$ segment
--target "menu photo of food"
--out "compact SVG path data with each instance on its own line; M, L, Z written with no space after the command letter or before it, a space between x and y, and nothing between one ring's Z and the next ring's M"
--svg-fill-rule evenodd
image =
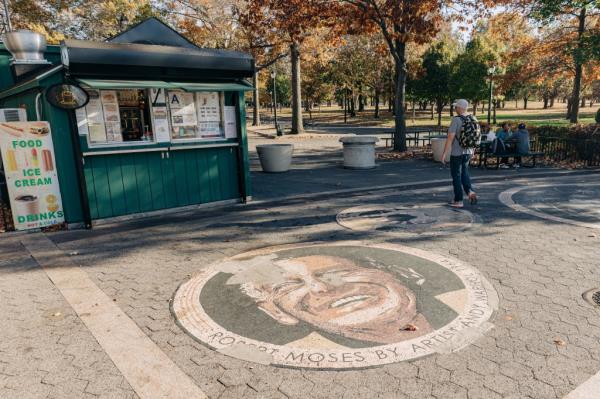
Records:
M15 137L22 137L26 134L37 136L44 136L48 135L50 131L48 127L47 122L29 122L26 126L13 123L0 123L0 125L4 131Z
M114 103L118 103L116 91L101 91L101 99L103 104Z

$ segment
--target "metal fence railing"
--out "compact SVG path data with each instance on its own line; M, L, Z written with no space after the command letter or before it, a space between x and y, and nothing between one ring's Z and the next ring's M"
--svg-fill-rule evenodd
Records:
M600 138L571 138L555 137L539 135L535 139L532 145L532 150L544 152L546 160L553 162L579 162L589 166L600 166Z

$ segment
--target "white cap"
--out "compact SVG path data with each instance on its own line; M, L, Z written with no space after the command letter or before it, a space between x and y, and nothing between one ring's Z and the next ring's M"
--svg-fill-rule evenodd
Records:
M456 106L457 106L466 110L469 108L469 103L467 100L463 99L458 99L451 105Z

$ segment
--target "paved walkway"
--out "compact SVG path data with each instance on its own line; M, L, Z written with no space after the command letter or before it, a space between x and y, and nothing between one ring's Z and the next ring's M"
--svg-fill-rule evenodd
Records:
M468 225L449 228L407 208L437 209L449 197L449 186L426 181L447 179L447 171L423 160L384 164L374 171L351 174L326 161L320 169L308 167L315 158L329 158L317 151L290 174L273 176L254 174L255 197L264 201L217 210L199 210L99 227L91 231L75 231L41 235L8 235L0 238L0 314L7 322L0 331L0 398L160 398L159 391L144 390L140 377L150 384L180 380L211 398L559 398L592 398L597 390L591 377L600 370L600 308L583 301L582 292L600 286L598 267L599 230L515 210L498 200L500 194L520 185L526 187L510 198L535 212L595 223L599 221L596 186L600 185L600 175L592 173L565 175L549 170L493 172L479 172L487 178L478 182L480 204L464 210L474 217L447 220ZM212 350L202 339L192 337L178 325L171 310L173 298L181 284L200 276L211 264L255 249L284 245L333 244L349 241L364 246L401 246L420 259L421 254L444 264L444 258L472 268L490 283L499 300L487 326L457 351L436 350L430 356L368 368L354 368L341 371L274 367L252 351L245 361L239 345L234 352ZM364 230L358 218L344 228L335 218L341 212L370 220L372 214L347 210L371 205L376 208L389 203L398 211L376 217L391 217L399 228L392 231ZM303 341L309 348L357 345L360 337L340 339L323 329L320 336ZM148 353L157 366L172 369L171 377L135 367L139 353ZM94 296L75 298L67 293L70 273L79 276ZM406 286L418 293L421 272L428 264L418 261L411 270L405 269ZM118 357L111 335L144 342L143 347L125 346ZM105 310L111 324L93 324L96 303ZM210 290L202 300L205 309L220 309ZM413 182L419 186L368 190L370 186L386 185ZM215 314L211 318L232 329L241 323ZM525 200L549 196L561 206L550 209L547 204ZM241 263L235 259L220 268L235 276ZM414 319L415 330L407 324L402 329L419 332L428 328L422 319ZM290 324L288 317L275 312L277 308L264 307L278 321ZM433 315L426 317L433 329L444 317ZM283 339L279 332L267 334L262 341ZM323 192L337 189L358 190L337 195ZM311 194L310 198L289 199L291 193ZM364 291L343 302L365 300ZM585 190L556 187L576 183ZM245 286L246 293L259 297L260 292ZM184 392L185 383L165 398ZM444 301L460 309L446 294ZM429 308L418 301L417 312ZM127 363L127 351L133 351L128 370ZM56 279L56 273L64 273L65 279ZM405 229L418 223L421 229ZM509 179L487 179L498 175ZM543 191L550 185L555 191ZM540 175L523 177L532 172Z

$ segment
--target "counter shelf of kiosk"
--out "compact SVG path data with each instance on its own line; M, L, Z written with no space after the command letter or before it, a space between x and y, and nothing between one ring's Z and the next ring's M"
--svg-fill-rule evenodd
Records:
M38 68L29 66L25 73L17 74L11 64L11 55L0 43L0 108L25 108L30 121L41 120L49 123L54 144L57 172L67 224L91 225L92 221L136 214L148 214L174 208L244 201L251 196L245 118L245 93L253 88L245 81L254 75L254 60L247 54L231 51L198 48L159 20L151 18L106 42L66 40L59 46L48 46L43 54L45 63ZM86 105L75 110L62 109L50 104L43 94L51 86L66 83L79 86L90 95Z

